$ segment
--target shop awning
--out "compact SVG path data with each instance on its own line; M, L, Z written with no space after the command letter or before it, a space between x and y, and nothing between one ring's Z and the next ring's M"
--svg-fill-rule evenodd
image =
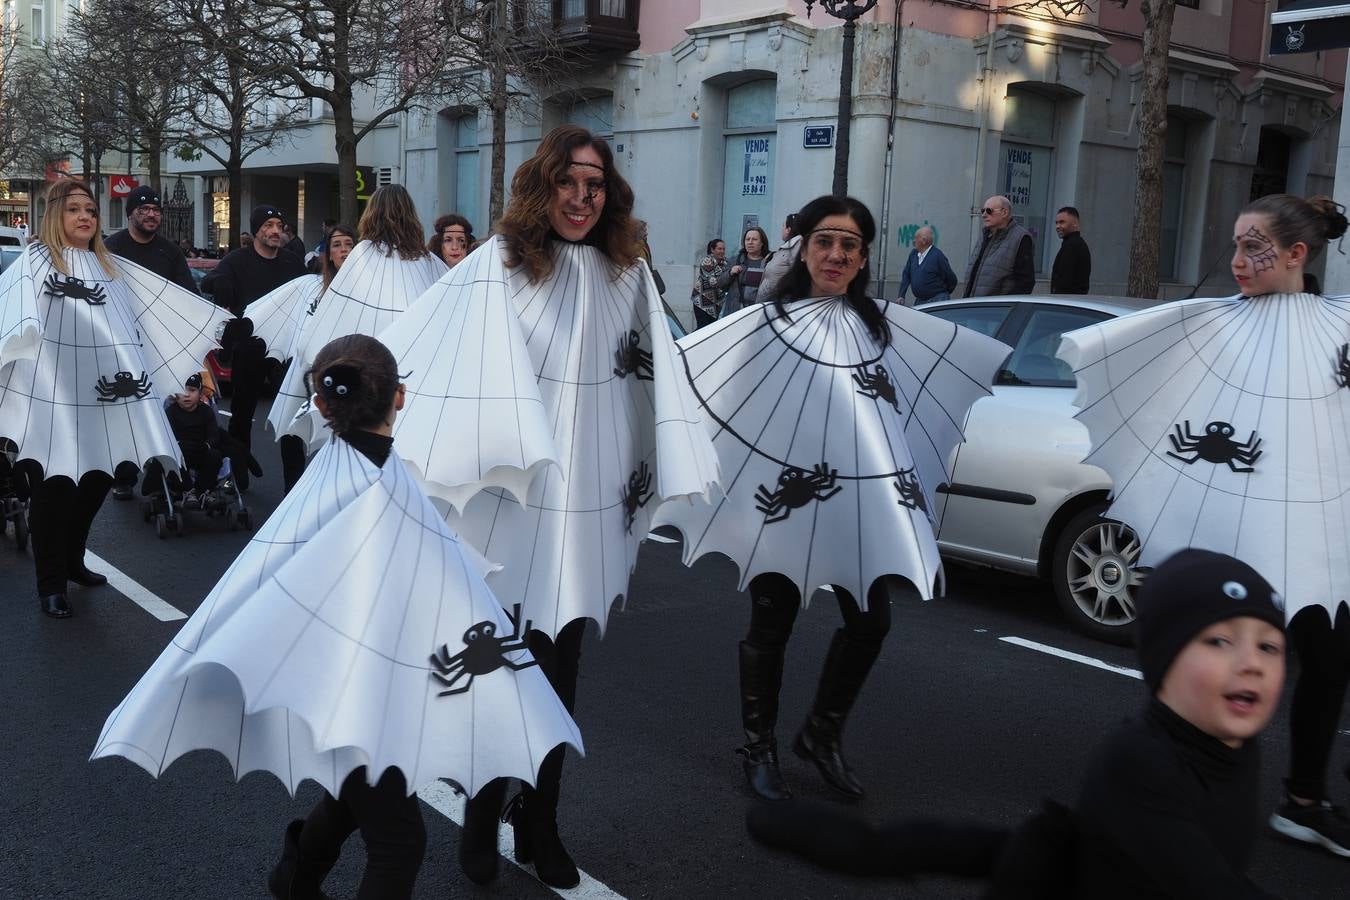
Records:
M1290 0L1281 3L1271 17L1271 31L1269 51L1272 55L1310 52L1350 47L1350 3L1345 0Z

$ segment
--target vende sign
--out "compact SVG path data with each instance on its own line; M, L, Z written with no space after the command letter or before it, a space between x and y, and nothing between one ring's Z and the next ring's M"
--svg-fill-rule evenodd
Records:
M110 193L113 198L126 198L138 185L138 180L129 176L114 175L110 177Z

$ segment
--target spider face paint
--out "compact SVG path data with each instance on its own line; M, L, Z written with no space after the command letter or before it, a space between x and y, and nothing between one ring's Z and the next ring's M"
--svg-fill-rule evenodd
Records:
M569 165L559 176L553 186L553 194L549 207L549 223L557 234L566 241L582 241L598 220L604 207L606 187L605 169L601 157L591 146L586 145L572 150Z
M802 255L812 280L812 296L838 296L846 293L849 286L867 260L867 247L857 223L847 214L838 214L823 218L804 239Z
M1274 242L1266 215L1248 213L1238 218L1234 231L1234 254L1231 261L1232 273L1243 295L1254 296L1300 289L1287 284L1289 274L1294 271L1288 260L1288 252L1282 249Z

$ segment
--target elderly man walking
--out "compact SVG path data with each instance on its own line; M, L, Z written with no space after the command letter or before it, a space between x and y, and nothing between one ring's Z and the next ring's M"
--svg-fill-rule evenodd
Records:
M920 304L950 299L950 292L957 286L958 278L942 251L933 245L934 233L931 227L923 226L914 233L914 246L903 269L899 288L898 301L905 303L907 293L912 287L916 304Z
M981 211L984 228L982 239L972 255L966 279L965 297L1025 294L1033 291L1035 283L1035 261L1033 240L1027 229L1013 220L1011 203L1007 197L996 195L987 199Z

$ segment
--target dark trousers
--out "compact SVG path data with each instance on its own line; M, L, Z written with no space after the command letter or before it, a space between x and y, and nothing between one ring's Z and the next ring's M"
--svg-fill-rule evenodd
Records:
M251 447L251 434L253 418L266 376L267 368L267 359L265 355L265 346L261 340L254 338L237 343L231 358L231 415L228 430L230 435L245 448Z
M1288 792L1303 799L1322 800L1326 795L1326 774L1350 676L1350 613L1344 604L1339 607L1334 628L1324 606L1307 607L1296 614L1289 626L1288 633L1299 657L1300 669L1290 708L1291 744L1290 776L1286 782Z
M307 455L305 442L296 435L282 435L278 441L282 465L284 493L288 493L304 473L306 467Z
M749 586L752 601L750 626L745 641L758 649L775 650L785 647L801 606L800 592L792 581L780 573L764 573L752 579ZM879 579L868 591L869 608L865 611L860 609L855 599L846 591L836 587L835 594L843 620L845 636L852 645L879 650L891 626L890 600L885 579Z
M224 455L218 450L206 444L180 444L180 448L190 479L189 487L201 491L211 490L215 486Z
M91 524L112 486L113 478L107 473L96 471L83 474L78 485L65 475L43 479L41 466L32 464L27 473L32 495L28 516L39 597L66 592L68 575L85 571L84 555Z
M367 864L358 891L358 900L403 900L410 897L425 853L426 839L425 825L416 795L407 795L404 775L396 768L387 769L373 788L366 783L366 768L362 767L351 773L343 782L337 798L327 791L310 813L299 836L300 856L315 860L335 860L347 838L359 828L367 850Z

